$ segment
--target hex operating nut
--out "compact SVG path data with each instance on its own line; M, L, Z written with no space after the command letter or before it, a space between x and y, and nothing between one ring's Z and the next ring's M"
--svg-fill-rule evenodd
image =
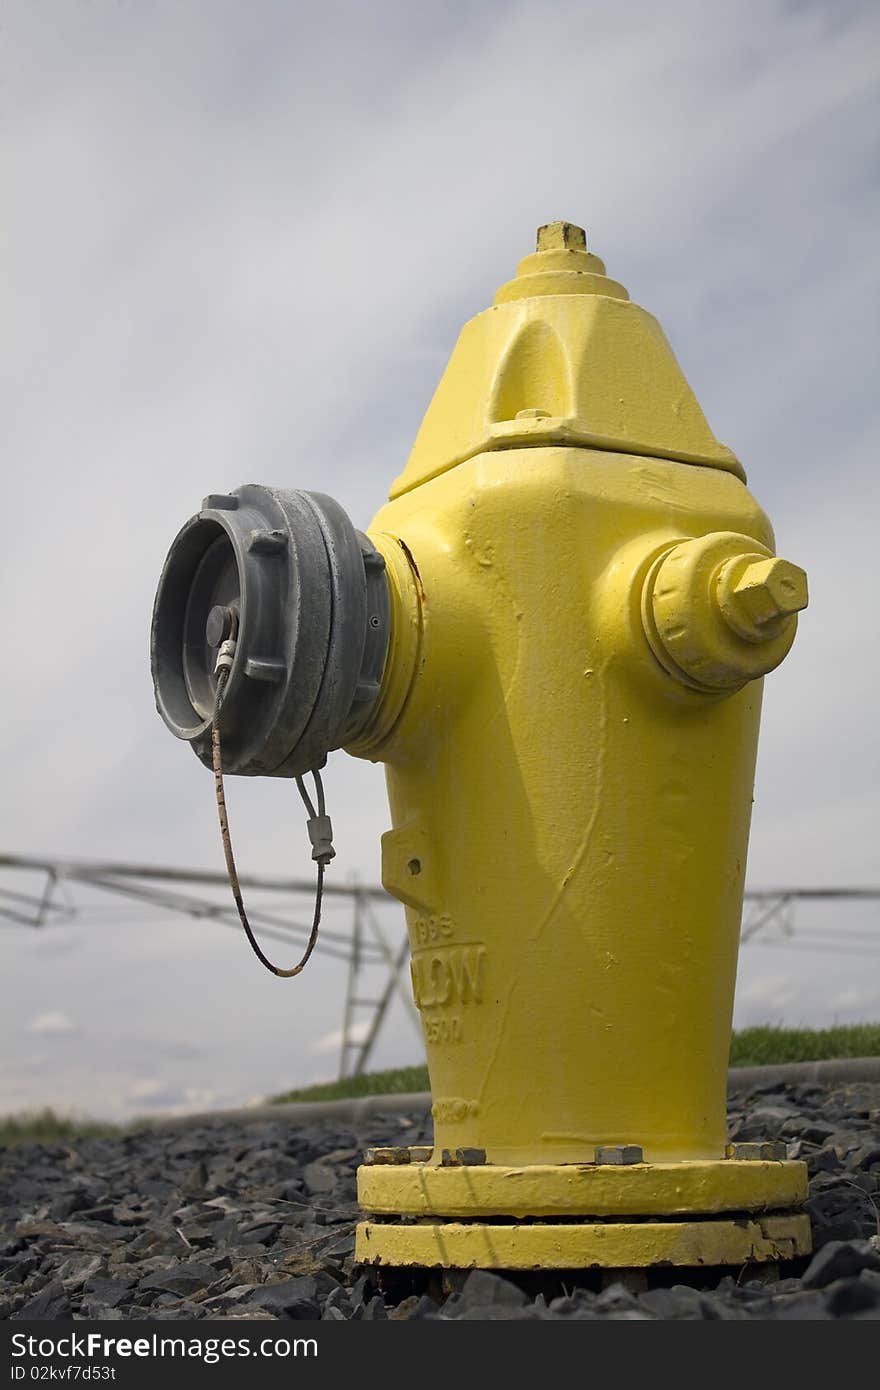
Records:
M433 1145L413 1145L409 1147L410 1161L413 1163L426 1163L430 1161L433 1155Z
M537 229L536 246L538 252L549 252L562 250L586 251L586 234L584 229L572 223L562 220L558 220L541 226Z
M729 626L749 641L760 642L777 634L793 616L808 606L808 586L806 573L798 566L778 556L765 559L752 558L744 567L736 564L725 566L719 579L718 598L723 615Z
M411 1160L411 1155L408 1147L378 1146L367 1149L364 1153L363 1161L366 1166L383 1165L401 1165L408 1164Z
M624 1145L596 1146L594 1162L598 1165L630 1165L644 1162L643 1150L641 1146L632 1144Z
M735 1142L727 1145L725 1151L725 1157L732 1160L745 1161L785 1161L787 1157L787 1144L783 1141L763 1141L761 1142Z

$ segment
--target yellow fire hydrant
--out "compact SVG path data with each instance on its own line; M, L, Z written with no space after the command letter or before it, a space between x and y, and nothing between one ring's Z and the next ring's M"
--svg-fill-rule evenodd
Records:
M358 1260L381 1265L539 1269L737 1264L809 1252L805 1167L776 1144L726 1145L726 1079L762 682L789 651L807 594L804 571L775 556L771 524L746 488L742 465L712 434L658 324L607 274L579 228L560 222L540 228L537 249L462 332L403 471L363 540L387 585L387 639L381 673L333 746L385 764L393 827L382 839L382 883L407 909L414 996L422 1017L432 1092L434 1150L375 1149L359 1171Z
M556 222L539 230L538 249L462 333L402 474L369 531L397 583L385 705L349 750L385 762L394 829L383 837L383 883L407 907L414 995L422 1016L432 1090L435 1148L428 1162L376 1162L359 1169L359 1198L371 1218L357 1232L357 1258L386 1263L521 1268L735 1263L808 1251L809 1218L792 1212L806 1196L806 1167L767 1147L744 1159L726 1156L726 1079L762 682L787 653L807 597L804 571L773 556L773 529L747 489L738 459L714 438L657 323L608 276L578 227Z

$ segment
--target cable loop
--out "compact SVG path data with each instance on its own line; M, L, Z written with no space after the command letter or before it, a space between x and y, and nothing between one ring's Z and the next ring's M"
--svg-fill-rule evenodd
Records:
M317 866L317 877L314 916L309 940L301 960L291 969L282 969L271 962L262 950L253 933L245 909L233 853L227 813L223 777L219 717L223 691L228 680L232 662L220 666L218 670L211 730L212 757L220 830L229 882L240 919L248 940L258 959L271 973L280 978L290 978L302 972L310 957L317 941L321 912L325 866L334 855L330 822L326 815L323 786L318 771L313 770L318 808L317 814L300 776L295 779L309 815L308 829Z

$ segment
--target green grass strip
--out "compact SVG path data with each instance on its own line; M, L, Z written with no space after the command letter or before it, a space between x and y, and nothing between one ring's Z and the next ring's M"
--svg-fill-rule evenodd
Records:
M746 1029L733 1035L729 1065L737 1067L866 1056L880 1056L880 1024L857 1024L817 1030L763 1026ZM271 1098L272 1103L342 1099L368 1095L425 1091L429 1089L427 1067L408 1067L364 1074L338 1081L296 1089Z
M427 1067L423 1065L366 1073L341 1080L297 1089L270 1098L272 1104L296 1101L313 1101L360 1097L375 1094L395 1094L427 1091L429 1087Z
M763 1026L749 1028L733 1035L730 1056L730 1066L737 1067L826 1060L880 1055L880 1025L864 1023L818 1030Z
M115 1135L121 1133L121 1127L105 1122L59 1116L49 1108L38 1111L21 1113L0 1118L0 1147L10 1147L19 1143L62 1144L68 1140L89 1137Z

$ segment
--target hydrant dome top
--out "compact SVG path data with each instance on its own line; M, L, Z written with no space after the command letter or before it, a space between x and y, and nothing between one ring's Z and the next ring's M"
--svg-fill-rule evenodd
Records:
M562 445L664 458L726 470L745 481L745 472L735 455L715 438L656 319L630 299L624 286L606 274L604 262L588 249L583 229L562 220L538 228L537 250L520 261L516 277L501 286L491 306L465 324L422 423L406 468L391 487L392 499L484 451L540 445Z
M629 300L628 293L622 285L607 276L604 262L588 250L585 230L564 220L543 225L537 230L535 252L519 262L515 279L500 287L494 298L495 305L529 297L553 294L600 294L623 300Z

